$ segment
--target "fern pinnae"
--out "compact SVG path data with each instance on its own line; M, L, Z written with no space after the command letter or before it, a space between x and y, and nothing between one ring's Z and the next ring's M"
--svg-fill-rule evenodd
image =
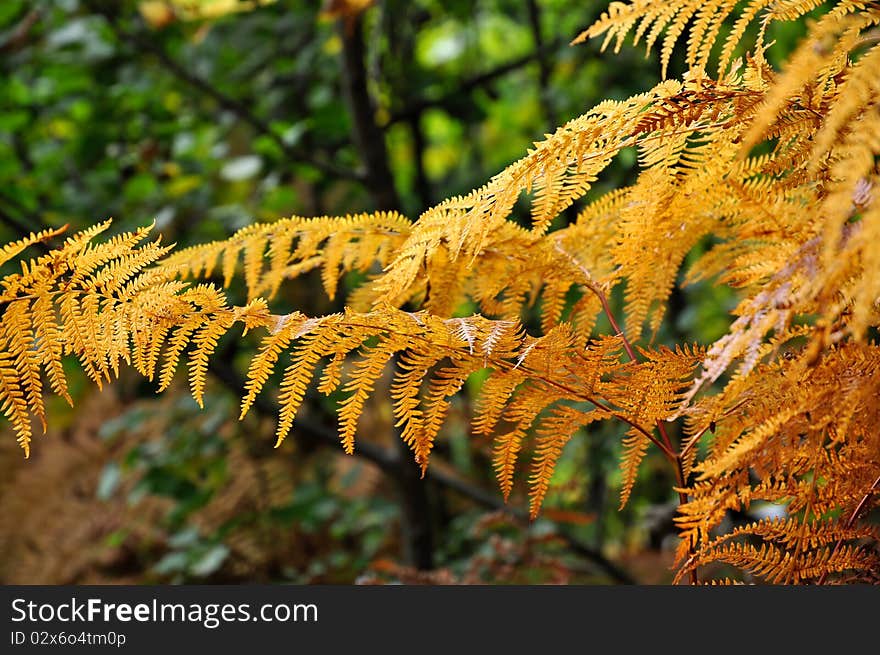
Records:
M26 458L30 456L30 444L32 435L31 418L25 394L19 381L18 368L10 353L0 349L0 382L3 386L0 390L0 409L11 422L19 444L23 450Z
M448 413L450 405L450 397L459 391L469 376L474 372L482 367L480 362L472 360L468 362L462 361L453 366L440 368L436 372L429 385L413 446L416 463L420 465L423 477L426 472L430 455L436 438Z
M56 312L52 298L46 293L38 293L33 305L35 335L41 358L41 363L46 369L50 387L52 391L63 398L72 407L73 402L68 391L67 379L62 364L61 330L58 324Z
M132 278L140 274L144 267L155 262L173 250L173 244L166 246L161 246L159 238L157 240L135 250L129 254L123 255L110 262L97 274L87 281L89 285L99 289L106 295L115 294L126 286Z
M235 321L234 315L230 310L210 318L195 334L193 338L194 347L189 360L189 375L191 394L201 409L204 405L203 399L210 357L218 346L220 337L226 333Z
M147 238L149 228L97 240L109 221L73 235L47 254L27 260L0 281L0 404L27 455L35 417L44 420L43 390L70 398L61 358L71 353L99 387L128 365L167 388L186 349L193 396L202 403L208 365L223 335L238 323L268 331L247 371L242 417L267 384L283 351L292 356L281 377L276 446L289 431L319 362L329 359L316 388L324 394L344 388L339 435L347 453L353 450L357 424L387 362L401 352L390 389L396 425L424 470L453 398L474 370L489 369L472 424L477 435L495 435L493 463L503 494L508 499L527 436L538 423L529 479L531 515L541 507L565 444L583 423L615 417L632 426L623 442L621 502L627 502L652 441L673 466L679 494L680 576L720 561L771 582L850 581L877 571L876 534L862 513L876 504L879 349L872 338L880 316L878 170L880 48L873 42L880 15L877 4L843 0L808 24L804 38L780 73L769 64L767 35L774 22L799 19L822 4L819 0L711 0L640 0L613 4L582 36L600 36L619 47L628 34L659 51L665 76L674 46L683 40L688 74L626 100L604 102L538 140L530 151L479 188L430 208L413 224L394 214L288 219L246 227L225 240L177 251ZM702 279L740 294L728 331L706 349L633 348L646 326L656 335L678 276L687 263L686 282ZM339 280L348 270L366 273L369 281L346 299L357 311L317 318L272 315L262 296L275 297L283 282L318 267L328 295L339 294ZM590 203L570 227L546 233L559 213L584 196L620 150L636 146L640 173L634 184ZM730 513L760 502L784 505L790 517L718 534ZM601 310L619 332L606 298L623 289L627 336L590 337ZM225 287L241 278L251 301L234 308L217 288L183 281L210 277L219 270ZM31 246L59 234L49 229L0 249L0 261L11 261ZM540 302L542 337L526 335L518 319ZM687 440L677 450L663 429L674 419L685 419ZM513 224L514 207L524 198L530 203L528 228ZM465 301L479 306L484 315L454 316ZM721 48L716 77L707 74L716 44ZM742 59L733 60L746 37L755 43ZM704 254L698 244L709 234L718 241ZM655 424L662 439L640 427ZM407 302L422 312L400 311ZM729 18L733 29L719 38Z
M525 381L527 376L524 372L515 370L511 371L493 371L481 388L477 398L472 427L472 431L476 435L488 436L492 434L509 400L519 385Z
M34 332L32 326L33 317L29 300L19 300L12 303L6 310L4 317L4 334L8 350L14 357L14 363L17 370L21 373L22 387L29 411L39 418L45 433L46 427L46 421L45 410L42 395L42 382L40 374L40 360L39 353L35 347Z
M733 60L736 49L746 32L748 27L763 9L774 2L774 0L758 0L749 3L743 10L726 37L719 57L718 70L718 76L720 77L733 68Z
M84 244L81 252L74 262L75 266L69 282L71 286L88 285L94 274L98 269L121 255L126 256L134 250L135 246L146 239L153 225L122 233L109 239L105 242L97 245L90 243Z
M542 411L555 400L552 393L541 385L537 384L522 389L506 409L503 415L504 420L513 424L513 428L495 437L493 451L493 464L498 482L506 503L511 492L518 457L523 445L523 441L531 425Z
M293 233L287 231L270 240L268 251L268 268L259 287L255 290L255 294L265 294L270 300L276 296L286 276L285 271L291 258L290 251L294 237Z
M544 333L548 332L560 322L566 303L567 297L567 293L570 287L570 282L566 280L560 281L562 282L546 285L542 293L541 318L541 328Z
M268 380L281 353L294 339L306 319L300 313L286 316L282 327L271 332L262 341L258 352L251 360L246 378L245 387L246 392L240 404L240 411L239 420L243 419L253 404L257 396Z
M0 250L0 267L10 261L28 248L38 243L43 243L65 232L68 226L65 225L59 228L47 228L38 232L33 233L28 236L4 245Z
M102 347L107 352L107 359L114 379L120 376L121 365L132 366L145 377L148 377L145 358L148 345L156 336L153 328L152 321L137 321L136 325L131 325L133 311L118 302L115 298L104 300L102 311L105 317L102 323L102 334L103 338Z
M530 488L530 518L535 519L538 515L549 488L553 473L564 448L578 429L603 417L603 412L599 410L585 412L569 406L562 405L554 408L548 416L541 421L537 431L537 437L529 480Z
M348 354L358 346L363 340L362 336L357 334L352 336L342 337L337 347L337 351L323 369L317 388L318 392L328 396L336 390L341 383Z
M292 427L297 411L302 403L318 362L327 354L333 350L333 338L332 331L341 315L329 315L322 320L306 326L307 321L299 328L294 338L300 341L293 352L290 365L286 369L280 385L278 402L280 407L279 419L276 431L276 448L280 446Z
M622 480L619 506L621 510L626 506L636 482L640 464L646 453L649 443L648 439L638 430L630 428L623 440L623 451L621 457Z
M167 343L164 360L160 374L157 392L162 392L170 386L182 353L188 345L193 334L200 326L204 320L201 314L197 313L189 316L178 324Z
M264 253L266 246L266 239L258 237L253 237L247 241L244 250L243 260L245 285L248 293L248 300L251 300L257 296L260 283L264 270Z
M661 75L664 80L667 76L669 65L675 44L677 43L687 24L696 13L703 3L702 0L684 0L682 9L676 13L666 28L666 33L662 42L660 51L661 67Z
M338 235L333 235L328 240L324 249L321 275L321 279L324 290L328 298L335 299L341 270L343 266L345 255L346 240Z
M727 0L718 4L714 11L711 3L704 3L697 15L687 41L687 47L686 58L692 69L705 71L708 67L708 62L712 48L715 42L722 23L733 9L739 0Z
M493 464L496 472L496 476L505 502L508 501L512 489L517 457L521 449L525 431L518 427L498 436L494 439L493 458Z
M145 349L142 359L143 373L146 378L151 382L154 380L157 366L163 345L165 344L167 336L171 329L171 324L167 323L160 323L154 327L149 343Z
M402 427L401 438L414 452L422 424L423 413L420 407L420 396L422 384L428 373L445 355L431 352L415 352L407 350L401 353L397 360L398 370L391 385L390 394L392 401L392 410L396 420L395 427Z
M96 362L97 356L94 346L95 342L93 338L93 325L88 316L84 317L79 302L79 298L73 293L61 295L59 307L63 327L62 334L65 351L77 355L87 375L100 389L103 385L102 373L100 369L100 364Z
M376 382L386 365L396 352L405 346L395 339L380 337L379 343L375 346L365 349L360 360L353 365L349 380L343 387L343 391L352 392L350 396L341 402L339 410L340 430L340 437L344 451L350 455L354 450L354 443L357 430L357 423L367 399L372 392Z

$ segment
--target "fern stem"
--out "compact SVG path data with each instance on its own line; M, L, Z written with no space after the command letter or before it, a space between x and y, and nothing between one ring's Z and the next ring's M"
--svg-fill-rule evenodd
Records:
M662 450L673 467L678 488L679 508L688 502L687 494L684 490L685 482L683 463L684 451L676 453L663 421L657 420L656 426L662 440L662 444L652 436L648 437ZM565 253L582 271L585 277L585 286L593 292L599 300L612 328L621 339L625 350L631 361L636 362L637 360L635 352L611 309L606 295L600 287L595 283L587 270L576 261L574 257L569 254ZM689 570L689 577L692 585L697 585L699 580L696 568ZM689 553L693 556L695 544L688 542ZM561 247L557 242L557 248L563 252L565 252Z
M851 528L859 516L865 508L870 498L880 486L880 476L879 474L869 489L865 493L856 507L851 514L845 525L847 529ZM843 539L838 539L836 542L829 560L832 560L843 544ZM817 582L818 586L825 584L828 574L827 568L822 574Z
M635 353L623 330L617 321L615 316L610 307L606 295L597 284L590 279L586 282L586 286L597 296L610 323L617 336L619 336L629 357L633 361L637 361Z
M659 440L648 430L624 415L616 411L591 394L585 394L555 380L541 375L536 371L532 371L532 377L550 386L554 387L571 395L589 402L612 417L622 421L638 431L648 439L661 450L670 462L674 462L677 456L673 449ZM512 370L517 367L510 362L501 359L493 361L494 366L508 370ZM348 326L369 329L376 327L372 325L348 322ZM385 332L405 337L409 335L386 328Z
M692 437L689 440L681 451L680 456L683 460L691 450L696 446L700 439L710 428L712 424L710 423ZM739 408L744 405L747 401L743 400L724 412L721 416L725 417L730 415Z

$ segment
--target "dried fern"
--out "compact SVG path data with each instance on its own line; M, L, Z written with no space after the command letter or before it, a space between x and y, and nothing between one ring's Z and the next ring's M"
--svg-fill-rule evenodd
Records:
M221 339L240 324L263 339L249 366L241 413L244 417L276 372L279 376L277 443L282 444L309 389L340 396L340 442L348 453L357 447L358 420L378 378L392 366L391 406L403 439L424 471L454 396L475 371L487 371L473 417L473 433L493 437L493 463L503 495L509 497L525 459L533 517L551 489L554 469L566 443L584 427L608 419L624 424L621 502L625 503L638 481L639 463L651 447L658 450L675 472L680 504L679 576L697 582L701 566L721 561L765 582L800 583L878 579L878 534L864 519L880 495L880 349L875 340L880 321L880 168L880 56L878 3L753 0L747 3L640 0L615 4L576 41L603 35L619 49L628 35L659 49L665 74L675 43L684 38L689 73L624 101L603 103L559 128L485 185L429 209L414 223L396 214L380 213L341 218L292 218L246 228L226 240L176 252L148 238L149 228L98 241L108 222L74 235L45 255L23 257L29 247L60 235L47 230L2 248L2 263L20 260L19 270L0 279L0 402L26 455L31 447L34 419L47 422L43 395L51 392L71 401L62 360L73 357L99 387L130 365L164 390L185 361L192 395L202 403L210 361ZM702 279L729 286L740 295L727 334L706 346L652 347L641 337L658 332L672 288L683 271L686 284ZM272 313L267 304L289 280L318 267L326 294L337 295L343 274L359 270L367 280L347 297L347 310L323 317ZM765 59L767 27L773 22L798 20L822 6L803 40L780 72ZM620 151L631 146L638 150L640 174L632 185L596 199L590 193L596 178ZM787 517L720 532L731 510L742 511L757 501L784 506ZM561 212L584 199L576 223L551 231L548 227ZM230 306L222 288L238 285L240 276L249 297L245 306ZM531 224L525 228L508 219L523 195L530 204ZM610 312L609 293L623 287L625 325ZM532 307L540 311L540 333L527 335L521 320ZM609 319L614 334L596 337L592 331L601 312ZM466 300L480 308L476 316L455 315ZM708 73L718 46L716 75ZM711 234L710 248L694 251Z

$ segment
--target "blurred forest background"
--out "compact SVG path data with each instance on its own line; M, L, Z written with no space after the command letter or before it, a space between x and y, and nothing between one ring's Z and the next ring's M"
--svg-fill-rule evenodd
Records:
M618 55L599 52L599 44L571 47L567 43L598 16L607 3L578 0L383 0L239 2L235 0L5 0L0 3L0 243L52 225L79 229L113 216L115 232L155 222L165 241L185 246L225 237L247 224L293 215L333 215L397 208L413 219L435 202L481 185L547 133L605 98L626 98L659 80L659 64L628 44ZM281 449L273 450L274 406L269 399L241 424L235 419L249 343L228 342L215 367L202 412L184 388L158 397L149 383L129 373L101 393L73 370L75 410L52 398L52 426L25 462L6 423L0 449L0 583L278 582L661 583L670 581L673 499L670 472L649 455L629 506L618 512L619 425L594 428L567 446L539 520L527 522L522 494L503 505L489 462L489 444L468 436L476 378L458 398L425 480L395 435L389 401L373 402L362 419L356 456L344 456L338 443L332 402L313 398ZM656 340L710 342L725 332L733 298L708 284L674 292L669 319ZM313 315L337 311L314 274L283 289L277 304ZM635 152L624 151L587 198L635 180ZM798 25L785 25L775 34L777 59L796 41Z

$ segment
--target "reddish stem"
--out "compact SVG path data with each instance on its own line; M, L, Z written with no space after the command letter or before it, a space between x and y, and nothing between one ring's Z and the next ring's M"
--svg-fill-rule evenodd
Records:
M605 294L599 286L592 280L587 271L578 265L585 274L585 285L597 296L608 319L613 329L621 339L625 350L631 361L636 362L637 358L634 350L616 319L611 309ZM685 485L685 479L683 467L683 460L684 452L676 453L664 423L658 419L655 423L661 437L663 445L661 449L673 466L675 474L677 487L682 490ZM695 568L690 570L689 575L691 584L695 585L699 583L697 572ZM687 503L687 494L683 491L678 491L679 506ZM688 543L689 550L693 555L693 544ZM653 438L651 442L658 443Z
M878 476L870 487L862 497L858 504L851 514L844 527L848 529L852 527L859 516L865 508L870 498L880 485L880 476ZM842 537L836 542L829 560L836 555L843 543ZM822 585L825 584L828 574L827 568L822 574L816 584Z

